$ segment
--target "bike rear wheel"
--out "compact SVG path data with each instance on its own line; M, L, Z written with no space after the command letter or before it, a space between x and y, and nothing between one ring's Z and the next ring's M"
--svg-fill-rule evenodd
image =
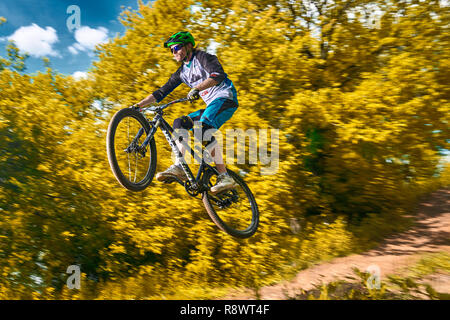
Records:
M143 191L151 182L156 170L156 147L154 138L152 138L146 148L142 149L139 148L147 137L150 131L150 124L140 112L131 108L127 108L119 111L114 115L110 122L107 133L107 150L108 158L113 174L121 185L127 189L133 191Z
M253 235L257 230L259 223L259 212L255 198L245 182L239 175L228 169L228 174L234 179L237 184L235 188L214 195L209 191L204 192L202 195L203 202L208 214L215 224L223 231L237 238L247 238ZM205 181L211 188L217 180L217 174L209 169L205 174Z

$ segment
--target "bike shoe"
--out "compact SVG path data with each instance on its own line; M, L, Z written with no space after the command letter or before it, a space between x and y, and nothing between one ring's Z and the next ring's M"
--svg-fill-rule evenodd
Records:
M162 172L157 173L156 176L156 180L162 182L171 183L175 181L178 179L184 182L185 181L187 180L187 177L181 167L177 165L171 165L168 169Z
M216 194L223 191L235 188L237 184L231 176L223 174L220 174L217 178L216 184L212 187L211 188L210 190L212 194Z

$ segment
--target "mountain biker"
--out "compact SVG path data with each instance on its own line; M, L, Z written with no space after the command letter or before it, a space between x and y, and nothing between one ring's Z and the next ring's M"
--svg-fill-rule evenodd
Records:
M195 48L195 42L193 37L188 31L183 31L173 34L164 44L164 48L170 48L175 60L181 63L180 67L171 76L165 85L155 91L137 104L139 108L162 100L183 82L191 88L186 98L192 101L201 97L207 105L205 109L201 109L182 117L175 119L173 125L174 129L192 129L195 121L199 121L202 126L202 133L209 129L218 129L231 117L238 107L237 93L232 81L228 78L216 56ZM233 188L236 184L232 177L228 175L222 156L222 152L216 148L210 151L219 173L216 184L211 189L212 194ZM181 166L181 161L177 158L176 162L166 170L155 175L157 180L171 182L171 176L186 182L187 178ZM185 150L180 141L176 138L176 143L184 158Z

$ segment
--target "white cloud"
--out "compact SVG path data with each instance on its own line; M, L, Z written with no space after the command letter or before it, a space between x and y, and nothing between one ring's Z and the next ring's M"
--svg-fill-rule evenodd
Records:
M77 50L79 51L83 51L88 50L82 46L82 45L78 43L74 43L73 47Z
M73 55L77 54L81 51L86 51L88 52L94 50L96 45L104 43L108 41L108 31L106 28L102 27L95 29L85 26L83 26L75 31L75 38L77 42L67 48Z
M44 29L34 23L29 26L25 26L21 27L15 31L12 35L8 37L8 40L13 40L18 48L23 52L27 52L29 54L34 57L53 56L60 57L60 54L55 50L52 47L54 43L58 42L58 37L54 28L48 26Z
M78 52L74 46L69 46L68 49L73 55L77 55L78 53Z
M75 80L87 79L88 77L87 72L79 71L77 71L73 73L72 76Z

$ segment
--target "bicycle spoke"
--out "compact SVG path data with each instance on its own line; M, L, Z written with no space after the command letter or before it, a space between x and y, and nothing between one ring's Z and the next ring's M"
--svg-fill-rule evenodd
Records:
M138 171L138 154L139 153L135 152L135 169L134 182L136 182L136 179Z
M131 165L130 154L131 153L127 152L128 165L129 179L131 182ZM131 143L130 140L129 128L130 126L130 120L131 119L127 118L127 137L128 145L129 147Z
M253 196L247 194L245 183L236 180L237 185L232 189L224 191L215 195L209 192L208 193L206 200L209 205L208 213L212 214L213 221L221 228L225 231L235 236L244 237L257 227L257 221L255 224L253 214L256 209L256 204L254 204L255 210L252 205ZM211 188L217 181L217 177L215 174L208 180L208 184ZM214 216L218 216L218 219L214 220Z

